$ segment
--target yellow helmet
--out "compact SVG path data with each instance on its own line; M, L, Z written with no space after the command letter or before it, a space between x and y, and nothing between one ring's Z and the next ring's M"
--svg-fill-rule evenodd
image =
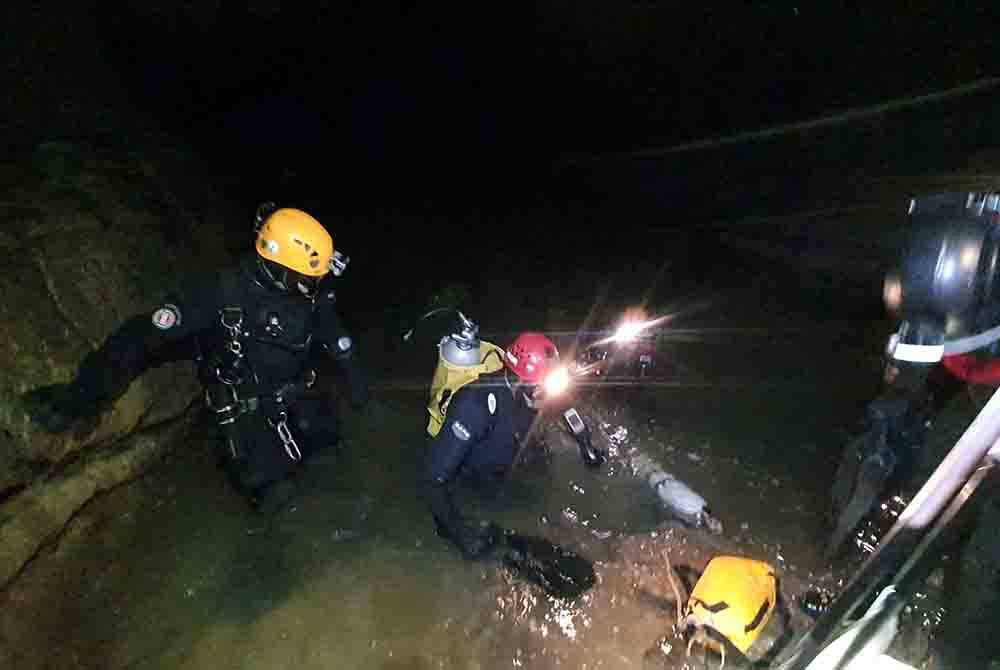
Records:
M301 210L290 208L281 208L270 214L263 222L259 229L255 247L259 256L308 277L323 277L330 271L331 263L334 253L332 238L325 228L313 217Z

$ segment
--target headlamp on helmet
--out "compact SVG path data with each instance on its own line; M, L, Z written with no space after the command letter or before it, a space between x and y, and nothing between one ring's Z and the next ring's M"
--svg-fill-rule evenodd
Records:
M336 277L340 277L345 271L351 259L335 249L329 261L329 271Z
M519 335L505 350L504 361L506 368L515 374L521 384L532 388L531 392L524 392L529 405L533 407L535 402L543 396L554 396L564 392L568 388L570 380L568 370L560 364L558 351L554 343L542 333L526 332Z
M559 395L566 391L570 384L570 374L566 367L559 366L549 372L546 376L542 385L545 395L550 397Z

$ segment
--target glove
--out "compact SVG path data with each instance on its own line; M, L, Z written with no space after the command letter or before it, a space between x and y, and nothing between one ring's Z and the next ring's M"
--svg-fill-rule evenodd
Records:
M607 455L605 451L594 447L588 430L587 434L579 435L574 435L578 445L581 457L585 465L590 468L596 468L605 463L607 459Z
M503 534L503 530L494 523L475 525L468 524L453 502L448 481L443 479L436 479L428 482L427 494L430 507L438 535L453 542L461 551L465 558L473 560L488 556Z
M74 384L55 384L35 389L22 395L22 403L30 419L50 433L60 433L76 427L76 433L92 429L99 412L98 402L90 397Z
M453 519L450 524L435 515L437 533L442 537L449 540L457 546L465 558L471 560L487 558L504 534L503 529L491 522L486 524L472 525Z
M461 528L456 537L451 538L459 548L466 559L477 560L488 557L503 536L503 530L494 523L490 522L484 525L470 526L466 525Z

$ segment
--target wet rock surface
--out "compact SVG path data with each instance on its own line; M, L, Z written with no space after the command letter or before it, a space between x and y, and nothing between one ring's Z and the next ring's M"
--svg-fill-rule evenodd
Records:
M149 429L182 416L199 389L189 363L171 363L145 373L95 425L58 435L49 434L28 420L21 398L27 390L71 380L83 355L101 343L126 317L154 307L186 272L203 270L230 257L218 228L201 226L206 217L230 217L234 215L210 187L196 181L183 155L150 147L137 154L87 141L40 143L23 161L5 164L0 172L6 199L0 205L6 221L0 251L5 270L0 277L0 319L6 325L0 348L0 465L0 584L18 571L23 563L95 494L136 476L154 457L123 458L129 464L107 468L96 464L121 458L119 452L139 442L147 445L155 431L133 442L121 442L134 432ZM33 523L24 508L45 509L45 523ZM160 454L173 440L159 440L152 450Z

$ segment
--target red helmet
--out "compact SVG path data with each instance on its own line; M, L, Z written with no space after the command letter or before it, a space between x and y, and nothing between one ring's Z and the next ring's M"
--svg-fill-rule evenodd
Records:
M523 381L534 384L542 382L548 372L555 368L559 362L559 355L555 344L542 333L534 332L526 332L517 336L505 351L505 365Z

